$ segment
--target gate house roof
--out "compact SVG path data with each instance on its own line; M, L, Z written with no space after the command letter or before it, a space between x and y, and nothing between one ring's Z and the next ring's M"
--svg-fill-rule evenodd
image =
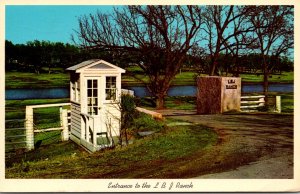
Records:
M70 67L65 70L72 71L76 71L76 73L82 72L85 69L104 70L102 71L117 71L121 73L125 73L125 70L114 65L103 60L99 59L92 59L80 63L76 65Z

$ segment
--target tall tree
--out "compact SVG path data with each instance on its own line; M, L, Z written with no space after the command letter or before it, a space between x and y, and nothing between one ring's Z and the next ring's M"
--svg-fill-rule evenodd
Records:
M210 60L210 75L215 75L220 65L218 61L221 52L226 53L233 52L232 47L236 47L236 52L238 53L239 49L242 45L249 44L246 40L244 34L250 32L254 28L246 25L242 25L244 21L247 14L247 9L243 6L233 6L235 5L227 6L206 6L203 19L205 24L203 29L205 33L206 40L208 49L208 53ZM242 41L237 38L240 36L243 38Z
M148 89L155 98L157 108L164 108L164 99L170 86L172 80L178 72L188 51L197 41L197 36L202 22L201 17L201 8L197 6L128 6L120 9L115 9L113 14L103 14L99 12L94 15L84 16L79 19L79 28L76 32L80 46L87 48L96 48L102 50L107 50L111 52L120 52L131 55L137 65L142 68L149 81L146 85Z
M264 93L267 98L268 92L268 80L270 72L270 60L267 59L271 55L278 57L283 54L288 52L290 48L293 48L294 40L293 33L294 35L294 7L281 5L282 6L249 6L248 9L250 12L249 16L249 20L255 29L256 42L254 47L258 48L261 56L262 62L262 68L264 76Z

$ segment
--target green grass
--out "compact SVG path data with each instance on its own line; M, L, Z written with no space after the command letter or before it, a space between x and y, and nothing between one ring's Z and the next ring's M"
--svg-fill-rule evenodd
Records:
M164 127L164 123L156 120L150 116L144 113L137 112L131 128L132 131L136 133L136 132L147 131L153 131L157 132L161 131Z
M198 125L192 128L185 126L179 126L171 128L167 128L160 132L142 139L136 140L135 143L125 147L118 147L113 150L105 150L92 154L88 154L73 143L67 142L43 146L36 150L30 152L17 155L6 161L6 178L128 178L153 177L160 177L164 174L172 172L176 173L177 169L171 167L175 164L180 162L194 153L203 151L217 142L217 136L214 131Z
M172 85L196 85L195 78L196 80L197 73L193 72L182 72L176 75L174 80L172 81Z
M67 87L69 83L69 75L66 73L60 73L62 72L52 74L44 73L39 74L23 72L6 72L5 75L5 86L8 90L9 87L10 89L17 88L41 88L62 87Z
M20 88L40 88L63 87L69 87L69 75L60 68L52 68L51 73L47 73L48 68L44 67L44 71L40 74L21 72L5 72L5 86L7 89ZM138 79L143 80L143 82L148 83L149 79L141 69L140 67L134 66L126 68L126 73L122 77L122 82L123 86L140 86L144 84ZM188 71L183 71L177 74L171 84L174 85L196 85L195 78L197 74L196 72ZM269 79L270 82L293 83L294 77L294 72L283 72L282 75L272 75ZM263 81L263 75L245 74L241 74L242 80L244 82L251 82L255 83ZM132 75L132 74L139 78L137 79ZM203 76L208 76L204 74L200 74Z
M25 119L25 109L27 105L36 105L43 104L62 103L69 102L69 99L67 98L63 98L61 99L37 99L17 100L6 100L5 103L5 118L6 120L11 119ZM50 115L57 111L51 108L48 110L43 111L46 112L50 114Z
M269 82L273 82L288 83L293 83L294 79L294 72L283 72L282 75L271 75L271 77L269 77ZM245 74L241 74L242 81L245 82L252 82L256 83L259 82L263 82L263 75Z
M171 109L188 110L195 110L196 108L196 97L189 97L181 96L183 97L177 96L179 97L167 97L166 100L165 104L166 108Z

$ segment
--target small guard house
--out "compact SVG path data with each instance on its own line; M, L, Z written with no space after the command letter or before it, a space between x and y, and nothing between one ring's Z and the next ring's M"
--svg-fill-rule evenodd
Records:
M112 145L113 137L120 135L120 124L121 114L120 110L121 82L121 74L126 72L125 70L100 59L92 59L73 66L66 69L70 72L70 91L71 113L71 128L70 139L82 146L91 152L93 152Z

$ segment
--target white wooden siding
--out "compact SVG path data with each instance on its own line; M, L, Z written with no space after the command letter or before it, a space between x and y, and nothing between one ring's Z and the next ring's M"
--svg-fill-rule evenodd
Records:
M80 109L80 105L76 103L71 103L71 133L75 136L80 139L81 137L81 120Z

